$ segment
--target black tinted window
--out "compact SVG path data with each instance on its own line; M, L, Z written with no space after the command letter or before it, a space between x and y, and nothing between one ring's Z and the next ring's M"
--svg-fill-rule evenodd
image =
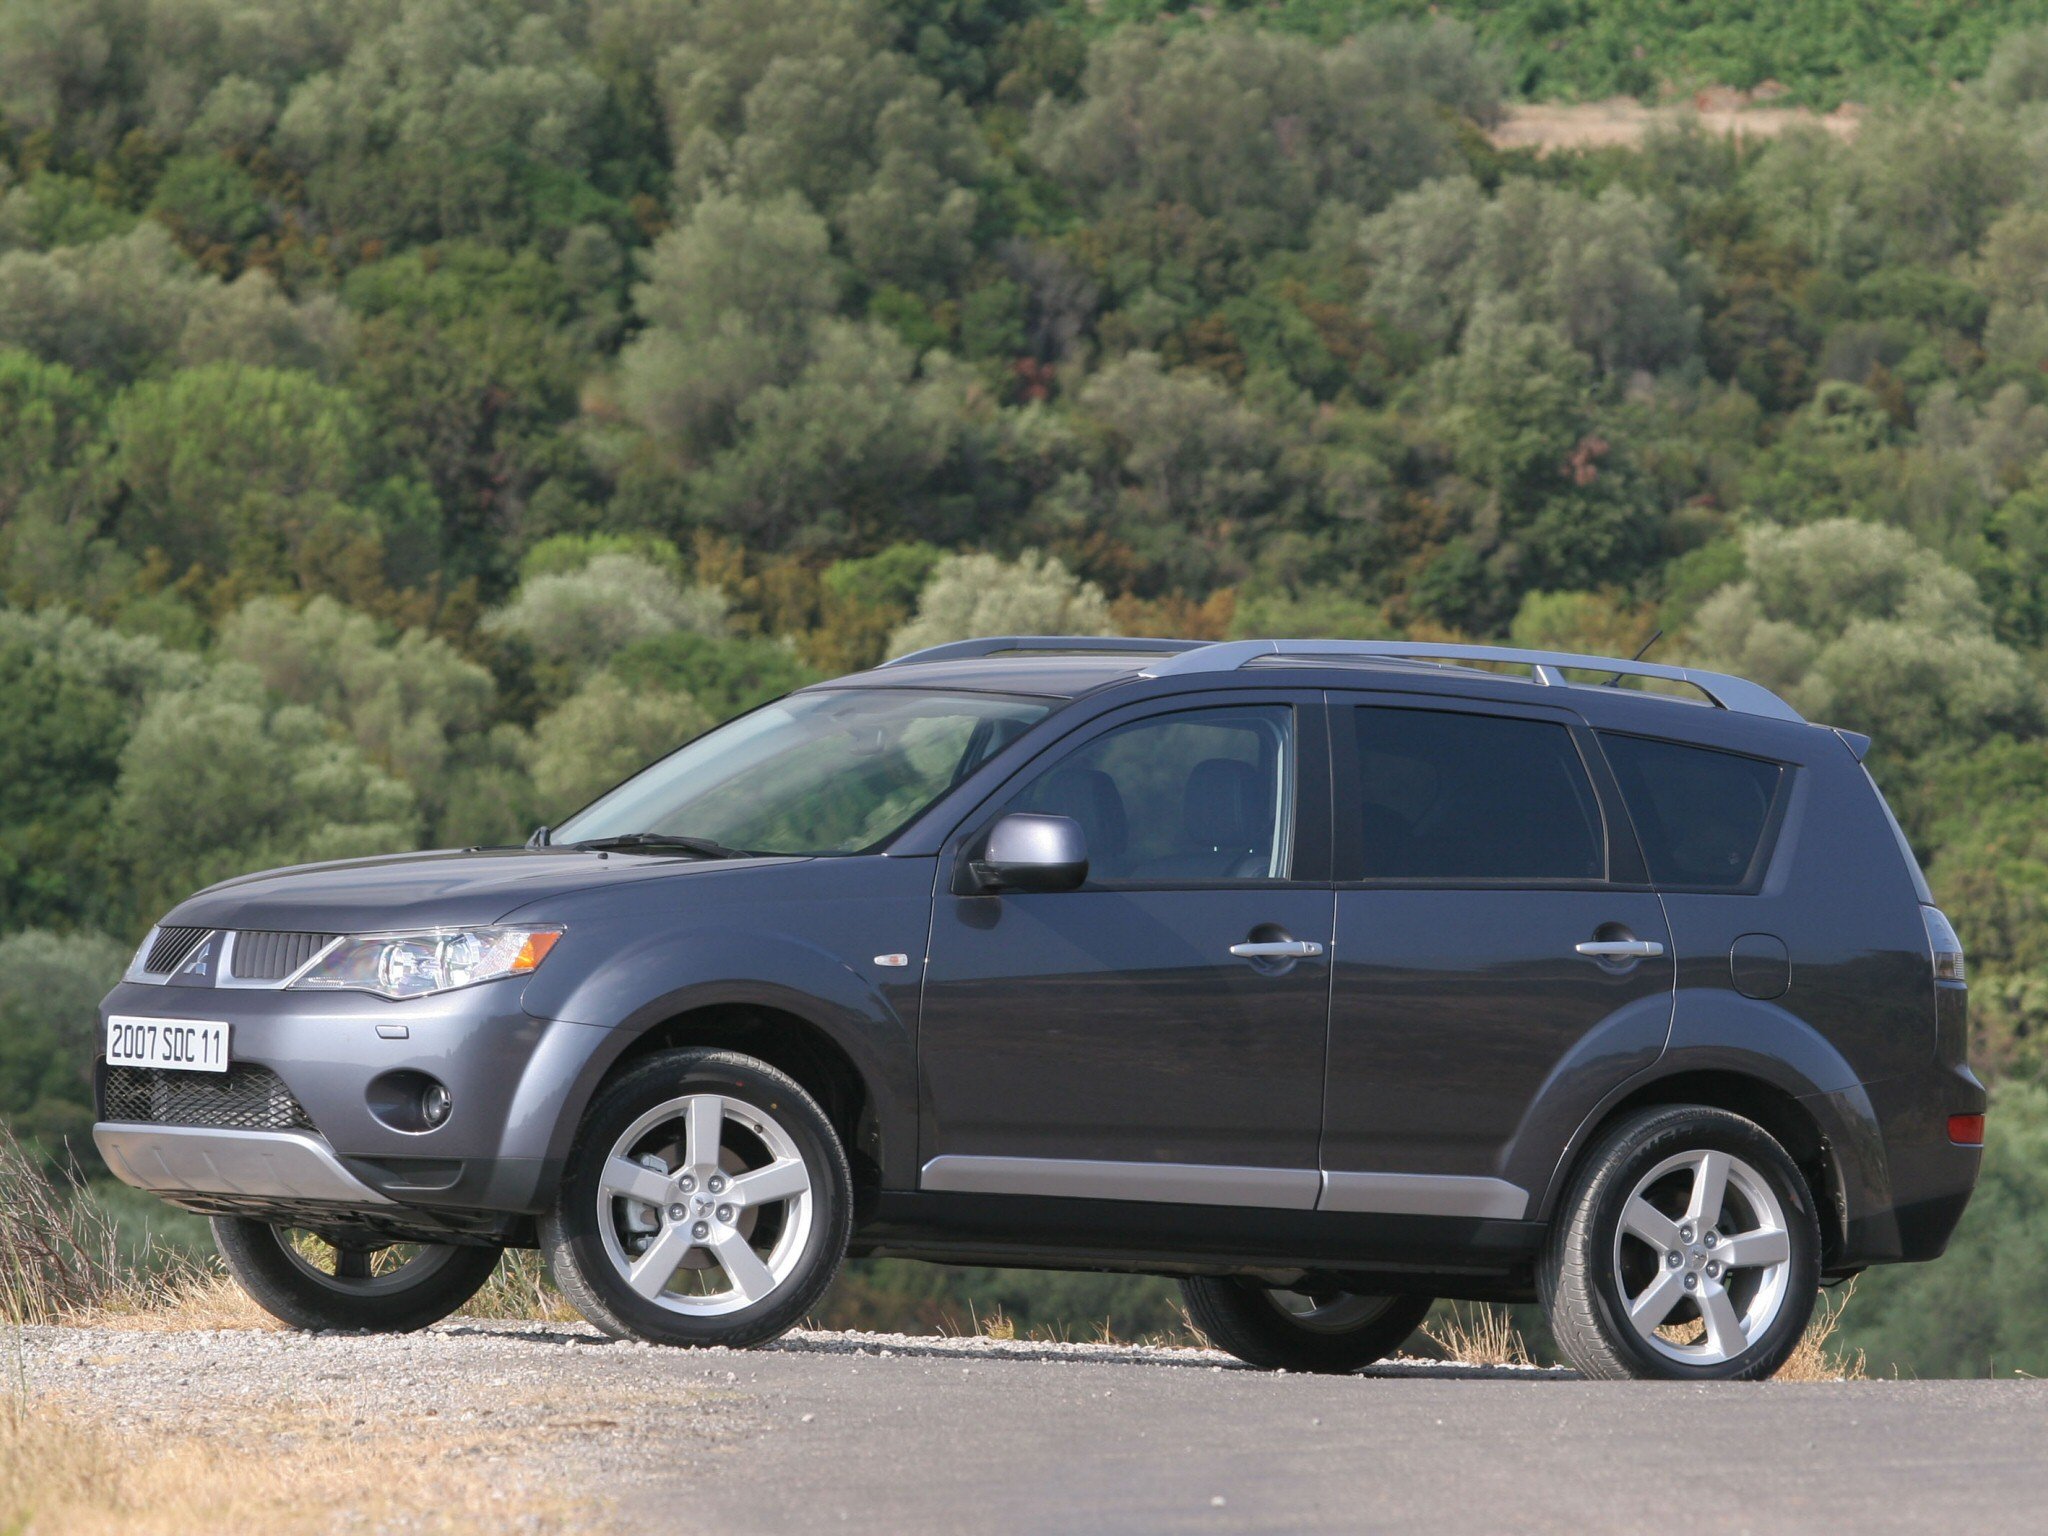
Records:
M1597 803L1572 737L1565 727L1540 721L1442 711L1360 707L1355 712L1359 767L1358 802L1364 879L1568 880L1604 878L1606 860Z
M1602 742L1636 829L1653 881L1661 885L1731 889L1745 883L1758 848L1783 771L1779 765L1738 755L1643 738L1603 735Z
M1031 784L1004 809L1068 816L1080 823L1087 841L1091 882L1145 881L1206 883L1286 878L1291 839L1293 711L1281 706L1201 710L1153 717L1111 731L1066 757Z

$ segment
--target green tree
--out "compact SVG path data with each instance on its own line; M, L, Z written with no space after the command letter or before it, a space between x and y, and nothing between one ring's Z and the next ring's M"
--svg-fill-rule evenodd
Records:
M637 555L604 552L578 569L535 575L524 582L510 603L484 618L484 632L518 638L541 660L578 677L598 668L635 641L680 630L713 636L724 633L728 600L715 587L685 587L672 571Z
M938 562L919 597L915 617L892 636L888 647L893 655L974 636L1035 633L1090 635L1112 634L1106 599L1097 585L1079 580L1054 558L1029 550L1011 563L986 553L950 556Z
M646 260L646 281L634 290L634 302L647 327L621 356L621 396L629 412L662 442L686 457L700 455L729 441L740 406L761 388L793 381L811 356L816 322L836 309L841 284L824 223L793 194L759 205L716 195L700 201L688 222L659 240Z
M527 797L519 792L521 737L514 727L493 724L497 693L491 675L443 639L414 629L395 631L323 594L300 606L279 597L253 599L222 623L217 655L250 667L275 699L309 708L340 727L372 763L402 780L415 792L434 842L506 841L527 822Z
M608 673L599 673L536 726L530 752L531 774L545 814L558 822L623 779L702 732L712 723L689 694L633 687Z
M316 575L316 559L336 537L354 533L377 537L375 519L354 505L369 425L350 394L302 373L216 363L138 385L117 402L110 417L111 469L122 487L121 538L132 551L161 550L177 570L196 565L211 573L237 572L260 585Z
M114 633L76 615L53 610L32 614L0 609L0 933L29 924L93 924L124 933L130 920L117 871L122 845L109 822L123 755L138 722L157 698L189 691L202 677L201 663L148 639Z
M905 535L945 536L951 533L947 489L933 483L960 438L960 414L944 388L915 378L915 360L906 345L875 325L827 320L815 332L815 356L794 379L758 389L738 410L739 439L692 481L693 514L757 547L811 549L847 553Z
M68 1140L75 1154L85 1155L94 1118L91 1080L99 1000L119 979L130 957L126 945L91 930L67 934L34 927L0 937L0 1041L0 1116L16 1135L42 1140L51 1147Z
M309 707L270 703L253 671L224 663L199 688L154 698L145 708L121 752L121 771L109 818L118 860L131 874L130 922L145 921L198 887L252 870L320 860L405 851L420 845L417 800L408 786L380 769Z
M343 60L294 86L277 121L273 143L288 165L303 176L309 201L332 224L359 239L431 239L475 233L512 245L551 225L565 228L608 206L592 179L607 92L549 15L529 12L512 20L483 0L438 0L366 15Z
M1740 673L1787 692L1804 713L1872 734L1884 755L1910 757L1945 743L1978 743L1999 732L2036 730L2042 718L2041 688L2019 656L1992 636L1985 611L1968 576L1935 560L1900 530L1837 518L1795 529L1752 528L1748 536L1746 580L1725 588L1699 607L1688 642L1701 663Z
M1078 102L1042 102L1032 127L1032 150L1049 173L1108 207L1183 206L1202 216L1227 221L1232 233L1260 245L1288 242L1327 199L1375 208L1400 188L1456 168L1453 126L1429 89L1442 87L1456 104L1491 111L1491 101L1476 99L1468 83L1440 72L1401 76L1414 51L1386 29L1362 34L1333 48L1319 48L1304 38L1234 27L1176 30L1132 27L1113 32L1092 46Z
M1942 1262L1875 1270L1858 1280L1856 1298L1845 1312L1842 1342L1882 1362L1895 1362L1907 1373L1932 1377L2037 1375L2048 1369L2048 1312L2039 1303L2048 1286L2048 1225L2041 1216L2048 1203L2048 1091L2036 1083L2009 1082L1996 1088L1988 1120L1984 1168L1969 1208Z

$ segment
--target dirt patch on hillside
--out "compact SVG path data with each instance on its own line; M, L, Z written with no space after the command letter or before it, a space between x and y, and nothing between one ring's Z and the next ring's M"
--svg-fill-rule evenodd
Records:
M1800 126L1815 126L1845 141L1855 135L1862 116L1860 107L1848 103L1828 113L1776 103L1782 93L1765 85L1752 92L1723 89L1701 91L1686 101L1652 106L1626 96L1588 103L1525 103L1511 107L1490 138L1498 148L1553 150L1637 146L1652 127L1692 122L1708 132L1741 137L1770 138Z

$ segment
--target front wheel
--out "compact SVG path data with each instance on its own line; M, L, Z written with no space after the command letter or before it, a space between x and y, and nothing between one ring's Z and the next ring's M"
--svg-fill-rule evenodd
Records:
M307 1331L410 1332L436 1323L466 1304L489 1279L502 1255L498 1246L366 1242L358 1246L248 1218L218 1216L211 1221L216 1245L232 1276L259 1306L290 1326Z
M773 1339L800 1321L833 1280L849 1242L852 1203L850 1171L841 1143L825 1113L795 1080L759 1060L718 1049L665 1051L632 1069L602 1093L584 1120L554 1208L540 1219L541 1246L558 1289L586 1319L613 1336L664 1344L747 1346Z
M1384 1358L1408 1339L1429 1313L1432 1297L1363 1295L1323 1288L1295 1291L1234 1277L1191 1277L1179 1282L1189 1318L1212 1343L1250 1364L1263 1368L1346 1375Z
M1539 1272L1539 1289L1560 1349L1586 1375L1606 1379L1755 1380L1775 1374L1796 1347L1814 1307L1819 1277L1820 1229L1807 1179L1775 1139L1752 1121L1720 1109L1681 1106L1646 1110L1617 1125L1587 1157L1557 1215Z

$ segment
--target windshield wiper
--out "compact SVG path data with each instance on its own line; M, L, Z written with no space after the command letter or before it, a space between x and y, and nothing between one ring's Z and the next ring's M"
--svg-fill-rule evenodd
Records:
M746 850L734 849L710 839L684 835L653 832L640 832L553 846L565 846L588 851L656 852L681 851L712 859L737 859L757 856Z

